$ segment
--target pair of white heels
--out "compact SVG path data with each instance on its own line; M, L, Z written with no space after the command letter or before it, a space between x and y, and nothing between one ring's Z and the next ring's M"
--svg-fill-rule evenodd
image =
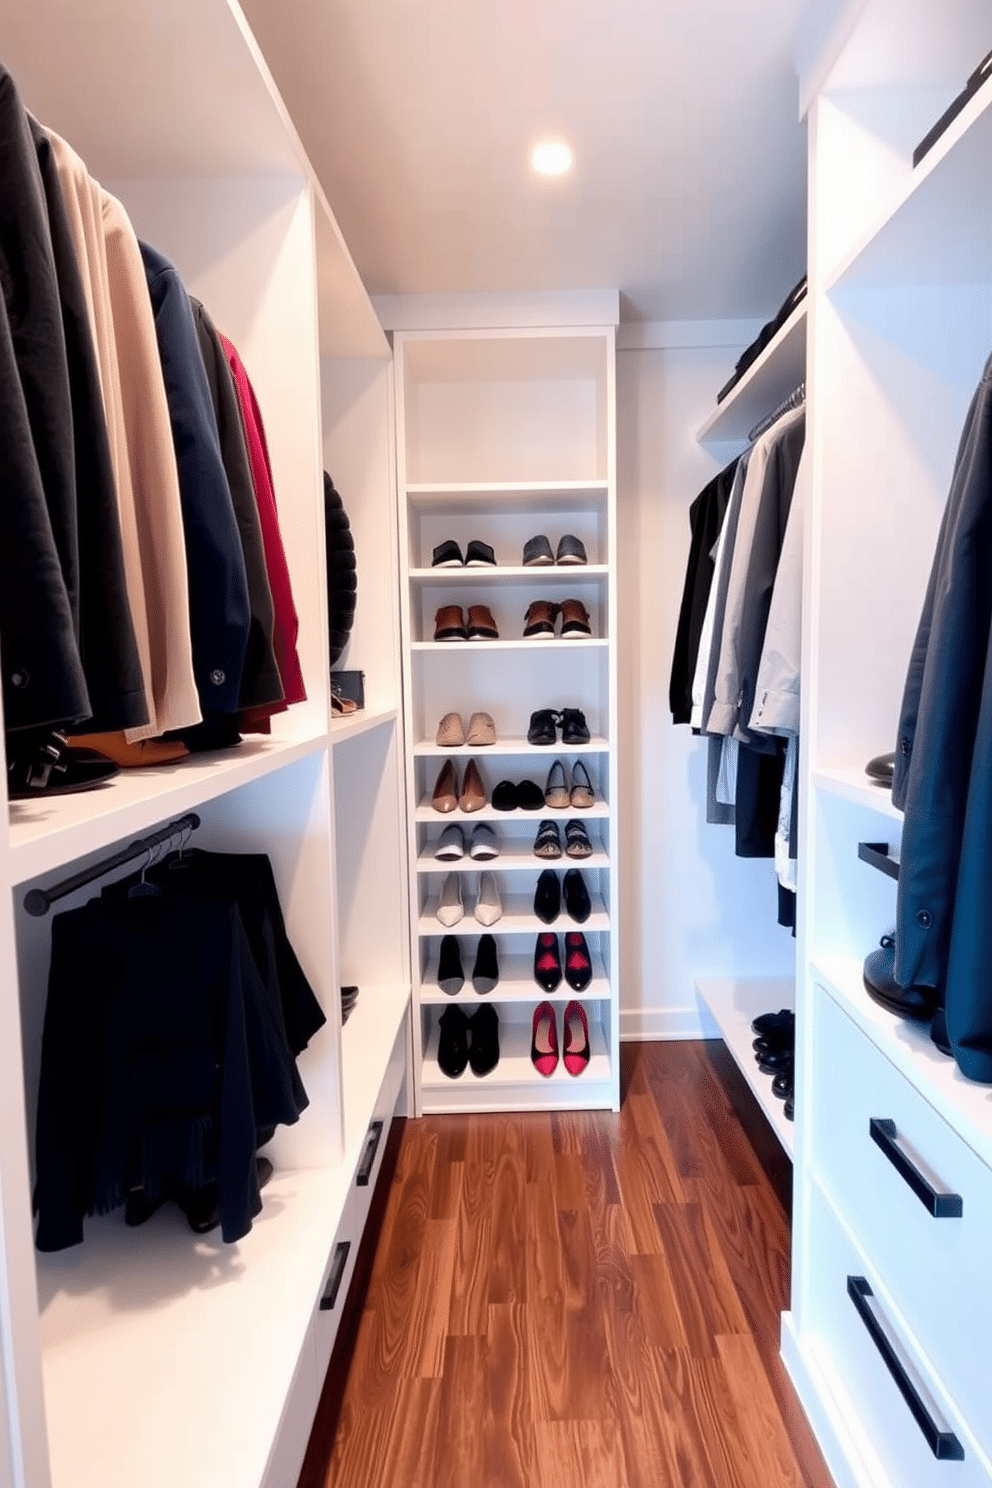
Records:
M459 922L465 914L462 886L464 875L449 872L443 883L436 911L436 917L442 925L449 927ZM473 913L476 920L487 927L495 923L501 918L503 911L494 874L490 872L482 872L479 876L478 889Z

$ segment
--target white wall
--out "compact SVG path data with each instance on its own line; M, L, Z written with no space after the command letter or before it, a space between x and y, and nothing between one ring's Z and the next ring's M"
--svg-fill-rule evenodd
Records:
M705 823L706 744L684 725L674 726L668 706L669 671L689 545L688 506L721 463L696 443L692 433L714 405L716 391L728 378L741 348L755 329L737 322L724 325L660 326L647 335L637 327L639 346L618 355L618 576L619 580L621 835L621 1038L685 1037L716 1032L693 993L695 977L787 973L793 969L795 941L777 922L777 892L772 862L736 859L732 829Z

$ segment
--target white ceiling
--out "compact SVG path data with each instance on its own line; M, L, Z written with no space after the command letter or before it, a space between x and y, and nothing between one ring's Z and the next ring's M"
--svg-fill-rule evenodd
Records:
M324 186L366 286L372 293L619 288L624 320L770 317L805 267L805 127L799 123L794 55L801 0L241 0ZM540 183L527 168L528 146L546 132L567 136L577 158L570 178Z

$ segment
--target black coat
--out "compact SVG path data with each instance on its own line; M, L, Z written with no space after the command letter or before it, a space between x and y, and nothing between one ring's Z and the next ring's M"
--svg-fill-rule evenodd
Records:
M895 972L900 984L936 987L945 1005L949 1040L958 1065L967 1077L992 1084L992 924L987 909L988 882L992 871L992 555L992 357L970 406L960 444L905 687L896 743L893 800L905 813L900 855Z
M41 126L30 121L44 187L60 298L71 403L66 415L73 439L77 543L77 630L79 650L93 713L87 725L89 731L126 729L147 723L148 707L126 585L119 512L98 369L85 296L50 141Z
M85 720L92 711L77 642L78 587L75 482L69 384L61 307L42 178L28 119L10 74L0 66L0 421L0 626L5 724L8 730Z
M344 652L352 629L357 602L357 566L354 541L342 499L329 475L324 471L324 499L330 665L334 666Z

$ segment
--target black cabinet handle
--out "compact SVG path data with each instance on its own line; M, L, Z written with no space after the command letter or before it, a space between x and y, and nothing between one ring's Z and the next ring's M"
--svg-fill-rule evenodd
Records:
M963 1200L960 1195L950 1192L938 1192L898 1145L896 1125L891 1119L870 1118L869 1133L873 1140L930 1214L936 1219L959 1218L963 1216Z
M887 843L879 843L859 842L858 847L858 855L859 859L869 864L895 880L899 879L899 861L889 855L889 847Z
M356 1186L368 1186L377 1151L383 1132L384 1125L382 1120L374 1120L368 1130L366 1145L356 1178Z
M847 1291L881 1357L935 1457L940 1460L964 1461L964 1451L954 1432L941 1430L931 1416L924 1402L869 1304L873 1294L865 1277L848 1275L847 1280Z
M319 1311L329 1311L334 1308L337 1298L351 1246L351 1241L342 1241L337 1244L328 1280L327 1286L319 1304Z

